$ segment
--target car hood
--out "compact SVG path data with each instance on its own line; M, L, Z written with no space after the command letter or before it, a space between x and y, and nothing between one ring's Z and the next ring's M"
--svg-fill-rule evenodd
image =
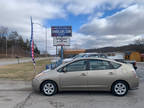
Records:
M67 58L62 61L64 62L68 62L74 59L72 58Z
M55 72L55 70L47 69L48 70L43 70L42 73L48 73Z

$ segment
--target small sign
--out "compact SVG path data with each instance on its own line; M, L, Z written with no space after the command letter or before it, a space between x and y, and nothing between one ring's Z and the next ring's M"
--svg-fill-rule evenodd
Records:
M52 37L65 36L72 36L72 26L52 26L51 29L51 35Z
M53 40L53 45L56 46L70 46L70 38L68 37L54 37Z

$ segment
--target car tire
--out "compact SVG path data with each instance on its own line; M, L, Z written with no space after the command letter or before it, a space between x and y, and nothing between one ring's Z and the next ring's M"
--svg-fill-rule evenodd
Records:
M127 93L129 88L128 84L124 81L117 81L113 83L112 88L111 90L114 95L119 96L125 96Z
M41 91L44 95L49 96L51 96L57 93L57 86L55 82L51 81L46 81L42 83L41 87Z

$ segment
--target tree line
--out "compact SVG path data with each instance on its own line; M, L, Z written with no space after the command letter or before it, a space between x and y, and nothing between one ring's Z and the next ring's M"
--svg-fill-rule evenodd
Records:
M0 57L3 56L30 56L30 48L31 50L30 44L30 40L28 39L24 40L21 35L19 35L17 31L11 31L6 27L0 26ZM35 43L34 46L35 44L34 49L34 53L36 54L40 54L40 51L39 51L37 46L36 45Z

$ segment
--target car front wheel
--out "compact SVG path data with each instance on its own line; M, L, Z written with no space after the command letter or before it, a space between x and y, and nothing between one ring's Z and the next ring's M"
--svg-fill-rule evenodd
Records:
M52 81L46 81L42 84L41 89L42 93L45 95L50 96L54 95L57 91L57 87L55 83Z
M122 81L119 81L115 82L112 86L112 93L115 95L119 96L123 96L127 94L128 90L128 84L126 82Z

